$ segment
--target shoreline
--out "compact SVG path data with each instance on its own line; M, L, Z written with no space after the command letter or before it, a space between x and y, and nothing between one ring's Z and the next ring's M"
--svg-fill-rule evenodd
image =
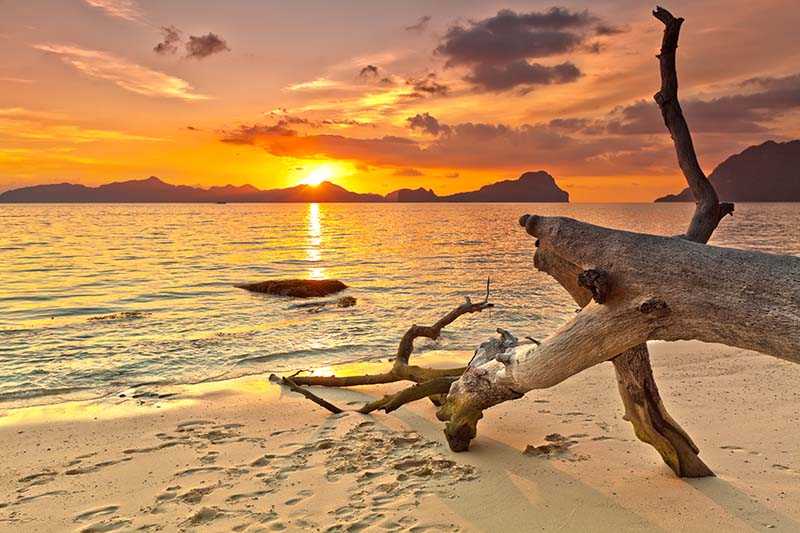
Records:
M671 413L696 441L702 456L719 477L693 480L675 479L653 449L636 440L624 419L611 365L599 365L561 384L489 410L469 453L450 453L430 402L421 401L387 415L331 414L260 376L159 389L149 398L110 398L0 411L0 434L10 467L0 473L0 528L33 531L72 530L97 531L144 529L229 531L274 530L344 531L358 528L401 531L448 530L477 531L520 528L608 531L638 529L658 530L765 529L788 531L800 529L800 455L797 451L798 423L796 384L800 376L796 365L741 350L694 342L650 343L656 375ZM313 389L340 407L351 408L399 387L392 385L347 389ZM554 443L553 433L563 438L550 454L524 454L525 447ZM413 358L419 364L449 364L454 360L434 353ZM384 366L385 362L348 365L353 373Z

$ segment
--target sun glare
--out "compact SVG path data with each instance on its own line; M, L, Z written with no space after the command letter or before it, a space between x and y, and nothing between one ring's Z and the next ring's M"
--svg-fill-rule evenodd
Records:
M335 169L330 165L326 164L315 167L311 170L302 181L301 183L312 186L318 186L323 182L330 179L335 176Z

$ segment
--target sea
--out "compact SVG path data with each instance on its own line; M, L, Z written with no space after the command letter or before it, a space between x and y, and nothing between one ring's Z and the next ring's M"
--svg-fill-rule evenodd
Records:
M104 396L143 385L192 383L295 369L321 369L343 362L391 358L404 331L412 324L431 324L467 298L483 299L488 278L493 309L457 319L437 341L419 340L414 351L470 351L501 327L521 336L544 337L576 311L576 305L556 282L533 267L534 242L516 222L523 213L566 216L609 227L672 236L684 232L695 206L690 204L38 204L0 205L0 407ZM742 204L720 224L711 244L800 256L800 203ZM300 300L246 292L234 285L281 278L340 279L350 287L341 294L356 297L355 307L303 307Z

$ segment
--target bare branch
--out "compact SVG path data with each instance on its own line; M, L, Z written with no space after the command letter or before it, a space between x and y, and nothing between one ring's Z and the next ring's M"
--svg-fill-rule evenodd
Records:
M321 398L310 391L299 386L289 377L280 377L272 373L269 380L278 382L288 387L292 391L300 394L334 414L338 414L344 412L343 410Z
M707 242L723 216L733 213L734 205L729 203L720 204L716 191L704 173L697 159L691 135L678 100L678 81L676 67L676 54L680 30L684 19L675 17L664 8L658 7L652 14L665 25L660 54L658 55L662 85L660 91L653 96L661 110L664 121L672 137L676 150L678 162L696 201L697 207L686 235L688 239L698 242Z
M376 410L383 410L388 413L397 409L403 405L424 398L447 393L452 383L458 379L458 375L453 377L442 377L414 385L395 394L385 396L378 400L368 403L359 410L360 413L366 414Z
M489 295L489 280L487 277L487 289L485 299L477 303L472 303L469 298L463 303L451 311L431 326L426 326L412 325L403 336L400 342L394 364L395 371L403 372L401 367L408 365L409 358L413 350L413 343L416 338L423 337L433 340L438 339L442 329L464 314L477 313L494 306L493 304L488 301Z

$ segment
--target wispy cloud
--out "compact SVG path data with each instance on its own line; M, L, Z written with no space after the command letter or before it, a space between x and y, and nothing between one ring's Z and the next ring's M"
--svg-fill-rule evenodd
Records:
M322 77L309 81L290 85L286 89L290 91L312 91L336 89L347 86L347 84L326 78Z
M33 83L33 80L25 78L13 77L0 77L0 82L16 83L27 84Z
M100 9L110 16L130 21L141 22L144 20L144 15L141 9L135 0L83 0L86 4L92 7Z
M428 26L431 20L431 16L426 15L421 17L413 24L405 27L405 30L411 32L415 32L419 33L424 31Z
M160 42L155 45L153 49L156 53L163 55L172 54L176 53L178 49L178 44L181 39L181 31L173 25L169 26L163 26L161 30L163 38Z
M34 48L57 55L64 62L91 78L107 80L128 91L142 95L175 98L190 101L210 99L209 97L195 92L192 86L185 80L146 67L132 62L107 52L82 48L77 46L52 44L37 44Z
M20 107L0 108L0 138L34 141L41 141L76 144L98 141L159 141L163 139L115 130L88 128L75 124L69 123L69 117L59 113L29 109Z

